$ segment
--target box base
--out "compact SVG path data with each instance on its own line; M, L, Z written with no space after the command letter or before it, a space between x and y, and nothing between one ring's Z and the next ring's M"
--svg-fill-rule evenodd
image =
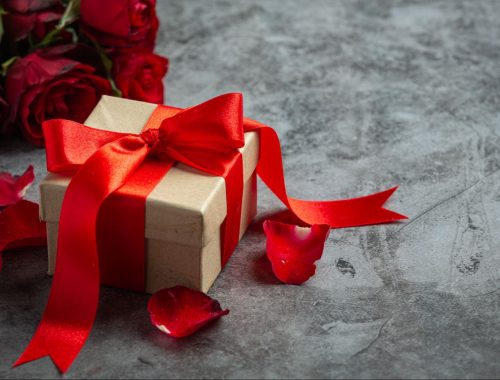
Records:
M221 260L221 240L219 231L204 247L196 247L154 239L146 239L145 256L146 277L145 292L153 293L161 289L179 285L206 292L210 289L222 269ZM243 235L257 213L257 184L256 173L253 173L245 183L243 196L240 239ZM48 252L48 274L52 275L55 269L57 248L58 222L47 222ZM107 285L104 281L102 285Z

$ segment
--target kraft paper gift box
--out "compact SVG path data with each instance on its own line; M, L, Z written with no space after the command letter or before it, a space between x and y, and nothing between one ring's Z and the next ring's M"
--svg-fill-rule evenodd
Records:
M222 269L221 254L221 226L226 216L226 195L225 182L222 177L214 177L182 164L177 163L158 184L146 199L145 216L145 257L146 279L145 289L149 294L166 287L181 285L207 292ZM90 127L103 130L131 133L140 133L157 105L148 103L106 96L103 96L84 124ZM69 177L51 173L41 182L41 219L47 223L48 243L48 273L53 275L55 267L57 248L58 222L65 191L70 181ZM245 146L240 149L243 159L243 171L244 183L240 235L240 240L256 213L257 196L256 179L256 169L259 153L259 144L257 132L245 133Z

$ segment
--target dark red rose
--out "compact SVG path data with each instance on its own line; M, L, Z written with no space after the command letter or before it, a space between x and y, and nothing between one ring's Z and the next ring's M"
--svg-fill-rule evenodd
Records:
M102 95L111 93L111 86L107 79L95 75L93 67L54 53L61 52L61 47L56 49L47 49L39 50L17 61L8 72L6 82L6 99L11 107L9 121L17 123L28 140L36 145L42 146L44 141L41 125L45 120L55 118L66 118L82 123L90 113Z
M144 101L159 104L163 104L164 95L163 78L166 74L168 70L168 59L154 54L147 53L143 54L139 54L125 55L115 58L113 62L113 74L117 87L121 90L123 97L131 99Z
M96 40L102 45L106 47L121 48L141 48L147 51L153 51L157 31L159 25L155 10L156 0L81 0L80 9L80 23L82 31L90 37Z
M4 0L3 3L6 13L3 17L3 21L5 30L5 38L14 41L20 41L25 39L31 35L33 41L40 41L56 24L63 14L64 9L58 0Z

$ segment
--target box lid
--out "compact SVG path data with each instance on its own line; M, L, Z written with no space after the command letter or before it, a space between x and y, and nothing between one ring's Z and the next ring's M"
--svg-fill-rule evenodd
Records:
M208 244L219 230L227 212L226 203L225 182L223 178L212 176L178 163L170 170L149 195L146 201L146 225L145 238L173 242L186 245L202 247ZM103 96L84 124L95 129L139 134L157 105L153 104L108 96ZM58 222L65 191L70 181L69 177L50 173L40 184L41 199L40 212L42 220L49 222ZM240 149L243 158L244 180L248 180L257 166L259 151L258 136L256 132L245 133L245 146Z

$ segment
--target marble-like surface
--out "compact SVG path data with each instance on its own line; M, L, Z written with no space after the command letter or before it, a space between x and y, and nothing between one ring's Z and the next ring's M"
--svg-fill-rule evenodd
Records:
M246 115L273 126L282 138L288 186L292 195L305 198L332 198L361 195L397 185L401 186L388 206L411 217L410 222L332 231L315 277L301 287L282 285L275 280L264 256L265 242L260 221L281 209L279 202L261 185L259 215L210 293L232 313L190 339L172 340L150 325L146 309L148 296L104 287L96 323L89 340L65 378L102 378L117 377L140 378L274 378L398 378L483 378L500 376L500 237L500 1L439 1L417 2L387 1L158 1L161 26L157 51L170 57L170 71L166 84L166 100L171 105L189 106L224 92L243 91ZM46 274L46 251L41 249L6 254L0 281L0 378L58 377L57 371L48 358L13 369L9 367L23 349L35 328L45 304L51 281ZM22 171L29 163L35 163L38 179L44 175L44 153L19 142L0 142L0 170ZM31 189L28 197L37 199L36 189Z

